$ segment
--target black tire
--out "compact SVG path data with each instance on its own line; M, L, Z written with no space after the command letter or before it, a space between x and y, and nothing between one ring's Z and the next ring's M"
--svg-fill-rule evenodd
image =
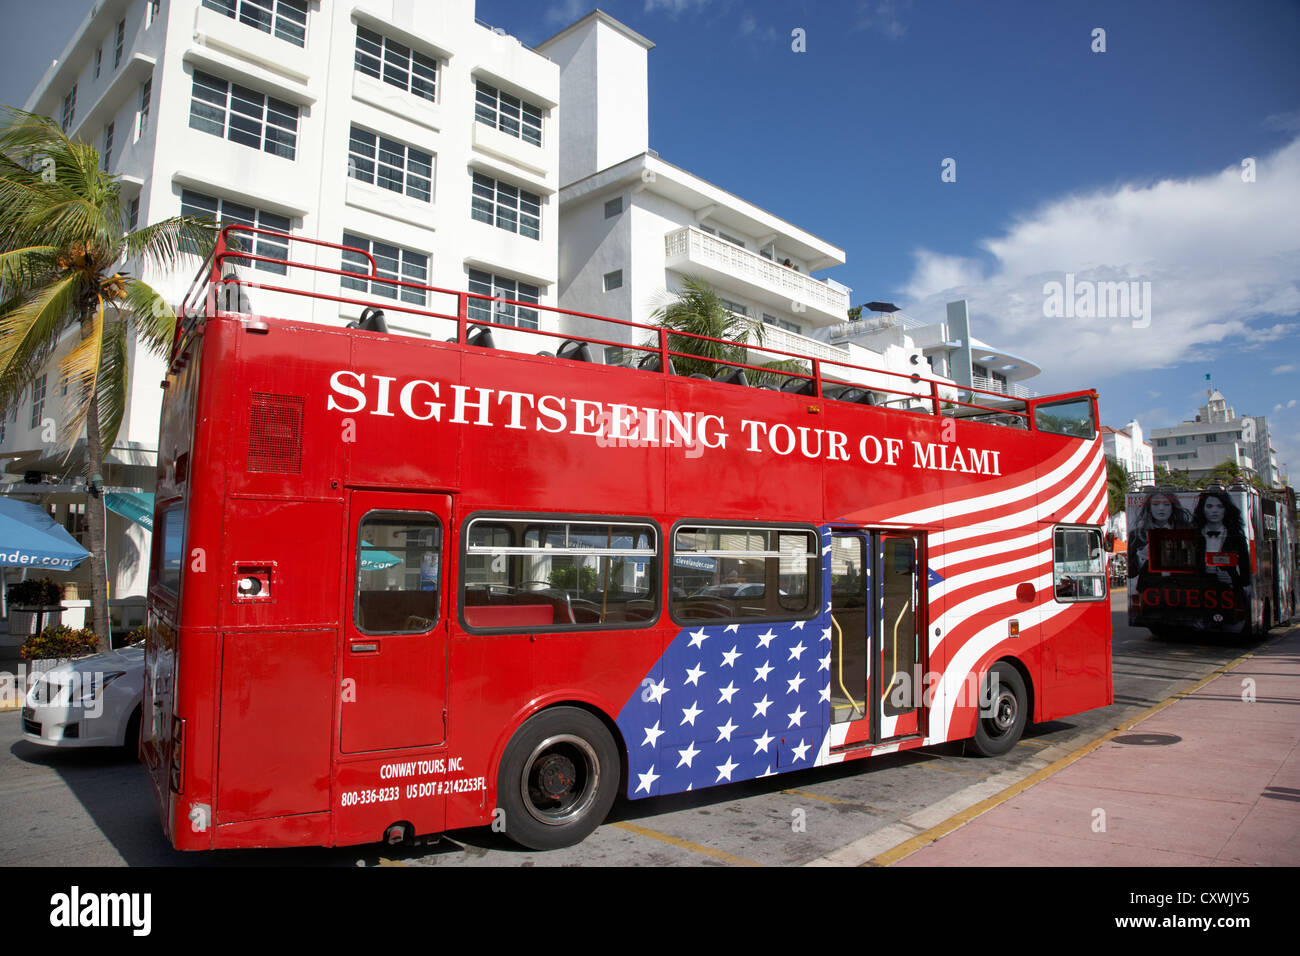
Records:
M980 756L993 757L1003 755L1010 751L1021 737L1028 721L1028 700L1023 678L1011 664L1000 662L993 665L985 678L975 735L972 739L974 749ZM986 709L984 702L992 702Z
M141 729L142 711L138 706L131 715L125 729L122 750L124 755L128 755L133 759L138 759L138 753Z
M620 752L605 725L591 713L574 707L555 707L537 714L522 725L507 745L498 773L497 804L504 813L505 833L518 843L530 849L545 850L574 845L584 840L604 819L614 802L621 775Z

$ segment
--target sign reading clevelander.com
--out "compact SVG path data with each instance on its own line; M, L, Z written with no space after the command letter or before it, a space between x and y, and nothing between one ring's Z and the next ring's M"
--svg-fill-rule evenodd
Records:
M1001 476L999 452L947 443L908 441L869 434L854 437L839 431L744 418L729 421L726 416L595 401L570 397L460 385L442 386L446 383L337 370L331 375L327 409L350 415L360 414L453 424L589 437L602 446L680 447L694 450L725 449L730 445L754 454L796 455L830 461L860 461L867 464L995 476Z

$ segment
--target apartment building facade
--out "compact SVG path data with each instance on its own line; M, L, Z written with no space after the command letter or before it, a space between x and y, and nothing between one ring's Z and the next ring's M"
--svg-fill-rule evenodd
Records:
M1266 416L1238 416L1219 390L1211 388L1207 392L1207 404L1200 407L1194 419L1169 428L1152 430L1155 462L1172 470L1186 472L1194 479L1205 479L1214 468L1226 462L1233 462L1245 471L1253 473L1271 487L1284 481L1272 441Z
M69 135L99 148L106 170L120 177L130 226L197 214L364 250L381 277L555 305L558 261L559 68L502 30L476 21L474 0L321 2L309 0L104 0L88 15L24 106L59 120ZM78 453L65 460L41 423L60 420L62 396L55 356L46 373L5 415L0 455L8 475L40 475L40 484L9 483L0 490L41 502L78 534L87 500ZM107 486L122 492L153 492L162 361L136 349L127 417L103 472ZM390 329L447 337L446 327L401 309L456 310L417 291L257 261L233 267L244 280L347 297L358 293L384 297ZM149 531L110 513L110 591L116 598L145 593ZM336 248L258 236L252 252L333 269L369 271L370 260ZM313 304L287 293L248 289L253 310L342 324L359 317L362 306ZM482 316L526 329L554 325L547 313L497 303L477 307ZM193 260L171 274L142 273L171 303L178 304L199 263Z
M1115 461L1124 466L1135 486L1150 484L1154 479L1154 451L1152 443L1144 438L1142 427L1138 421L1132 420L1121 429L1105 426L1101 426L1104 454L1108 460Z

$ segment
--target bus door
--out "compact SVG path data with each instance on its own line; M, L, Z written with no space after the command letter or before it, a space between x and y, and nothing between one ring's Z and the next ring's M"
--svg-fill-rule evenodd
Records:
M921 537L915 533L851 531L835 531L831 539L831 723L862 723L861 728L851 728L844 738L849 745L880 742L919 733L924 683L923 636L925 625L922 603L924 566Z
M341 655L342 693L339 747L344 754L440 744L445 738L445 699L447 643L447 610L446 591L451 499L449 495L351 490L348 507L349 551Z
M872 616L870 612L870 573L873 550L871 536L864 532L836 532L831 536L831 650L830 699L832 724L862 722L861 729L854 728L850 740L864 743L877 722L869 717L872 697L869 687L871 654L869 650Z
M876 534L878 567L875 584L876 625L878 629L878 681L873 685L881 716L879 740L919 734L924 681L923 635L926 625L923 604L925 564L923 558L921 536L908 532L882 532Z

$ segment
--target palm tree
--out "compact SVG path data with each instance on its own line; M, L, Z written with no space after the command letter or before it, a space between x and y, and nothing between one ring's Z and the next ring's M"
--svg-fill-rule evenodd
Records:
M747 362L746 342L752 338L754 344L762 345L763 327L761 322L733 312L725 307L714 289L699 277L686 276L680 291L651 315L656 324L672 332L688 335L668 335L668 349L701 357L697 359L674 357L673 364L678 373L687 375L698 373L713 375L721 368L717 361ZM688 336L705 336L723 341L708 341ZM646 345L658 346L658 341Z
M1112 515L1126 511L1126 495L1134 489L1131 476L1123 464L1115 460L1107 459L1107 468L1108 513Z
M93 147L70 140L52 119L6 107L0 117L0 408L9 407L42 372L67 332L80 337L58 364L59 380L69 388L57 444L67 457L85 432L84 475L91 490L99 484L105 448L112 448L125 412L129 377L129 343L135 338L158 353L170 346L175 320L173 309L146 283L124 270L123 263L134 262L163 271L177 266L184 250L206 252L214 240L214 226L201 220L177 217L129 232L118 179L101 169L100 155ZM86 509L91 543L92 617L95 632L104 646L109 640L104 519L101 508Z

